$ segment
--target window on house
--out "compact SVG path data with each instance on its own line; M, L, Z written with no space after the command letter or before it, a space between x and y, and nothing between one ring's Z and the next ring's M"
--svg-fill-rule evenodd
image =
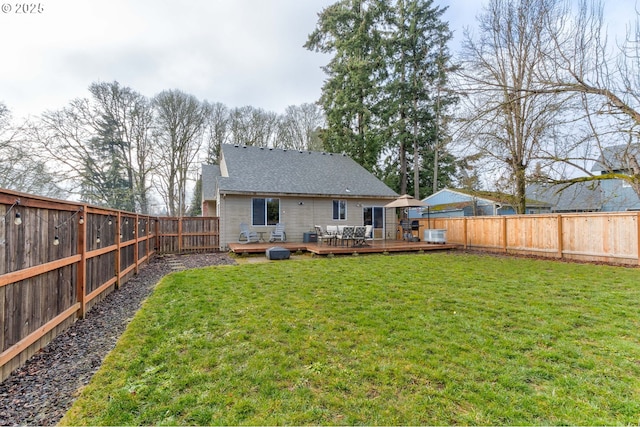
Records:
M347 218L347 205L345 200L333 200L333 220L346 220Z
M277 224L280 220L279 199L273 198L254 198L252 201L252 225L256 226L273 225Z

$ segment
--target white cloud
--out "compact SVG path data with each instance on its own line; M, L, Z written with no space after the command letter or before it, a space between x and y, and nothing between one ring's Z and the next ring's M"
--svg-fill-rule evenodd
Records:
M44 13L31 15L0 14L0 40L6 40L2 49L3 65L0 69L0 100L19 116L60 108L73 98L87 96L87 87L94 81L117 81L150 97L163 90L176 88L213 102L223 102L230 107L248 105L279 111L291 103L314 102L319 95L323 77L320 67L326 59L322 55L306 51L302 46L315 25L318 11L332 2L328 0L227 0L156 1L146 0L127 1L123 0L52 0L42 2Z
M39 14L0 13L1 64L0 69L0 98L18 117L64 107L71 99L88 96L87 88L92 82L116 80L150 97L166 89L179 89L212 102L222 102L231 107L249 105L281 113L289 105L318 100L325 76L320 68L329 60L327 56L304 49L303 44L316 25L318 12L332 4L332 0L125 0L45 0L38 3L45 9ZM462 26L473 26L481 4L475 0L443 0L435 3L450 7L444 16L458 41L462 36ZM631 0L616 2L616 10L628 11Z

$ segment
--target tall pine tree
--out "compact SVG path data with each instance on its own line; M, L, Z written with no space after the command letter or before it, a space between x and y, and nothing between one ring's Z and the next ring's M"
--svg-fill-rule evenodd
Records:
M447 107L456 100L442 89L446 86L450 57L447 46L451 36L448 26L441 18L446 9L434 6L432 0L398 0L390 4L384 27L389 34L385 39L385 50L389 72L385 87L384 118L387 125L387 142L391 155L391 176L396 170L399 192L405 194L412 186L415 198L421 197L420 186L428 181L432 183L446 177L439 177L440 162L450 165L452 160L444 148L446 137L443 115ZM450 166L442 170L450 172Z
M417 196L421 183L447 181L453 160L443 148L446 135L444 113L455 98L446 95L447 72L451 70L447 45L451 37L448 24L440 19L446 9L433 6L432 0L341 0L322 11L315 31L310 35L305 47L334 55L324 70L328 75L320 101L327 117L327 127L321 136L326 150L346 153L370 171L378 172L391 186L404 194L413 186ZM447 168L439 166L444 158ZM447 172L439 177L439 169Z
M382 35L379 26L384 6L384 1L374 0L341 0L321 11L316 29L309 37L304 47L324 53L333 53L333 57L324 70L329 77L323 87L320 102L326 114L327 125L321 136L325 149L334 152L344 152L370 171L374 171L380 155L383 142L381 138L378 107L381 97L381 86L386 77L386 66L383 51Z

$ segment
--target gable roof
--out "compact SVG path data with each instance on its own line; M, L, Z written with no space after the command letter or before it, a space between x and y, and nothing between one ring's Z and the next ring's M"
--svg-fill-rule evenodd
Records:
M217 183L217 178L221 176L220 167L219 165L214 165L202 164L202 196L203 200L211 200L215 199L216 195Z
M526 194L531 197L545 201L551 205L554 212L575 212L596 211L601 210L603 202L602 199L602 190L600 182L578 182L567 187L562 184L553 185L541 184L532 184L527 187Z
M217 187L220 193L236 193L311 195L349 197L395 198L399 195L368 171L346 155L320 152L277 149L261 147L222 144L221 149L221 164L217 171L212 168L207 171L218 176L208 176L205 182L205 167L203 167L203 199L205 195L204 187ZM216 191L209 188L206 192L207 197Z
M485 202L489 204L503 204L509 206L513 204L516 197L505 193L489 191L458 189L445 188L423 199L427 203L429 203L429 199L442 193L447 193L456 194L463 197L463 199L447 204L466 203L473 200L473 199ZM548 203L539 199L535 199L527 197L526 202L527 207L549 207ZM460 205L461 208L467 205Z
M622 144L624 145L619 145L603 148L602 152L597 161L592 165L591 172L626 171L632 169L633 162L638 162L640 159L640 144Z

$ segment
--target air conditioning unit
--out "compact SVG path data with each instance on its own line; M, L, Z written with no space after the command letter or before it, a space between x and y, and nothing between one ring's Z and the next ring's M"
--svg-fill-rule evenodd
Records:
M424 241L430 243L439 243L443 244L446 243L446 229L425 229L423 235L424 233Z

